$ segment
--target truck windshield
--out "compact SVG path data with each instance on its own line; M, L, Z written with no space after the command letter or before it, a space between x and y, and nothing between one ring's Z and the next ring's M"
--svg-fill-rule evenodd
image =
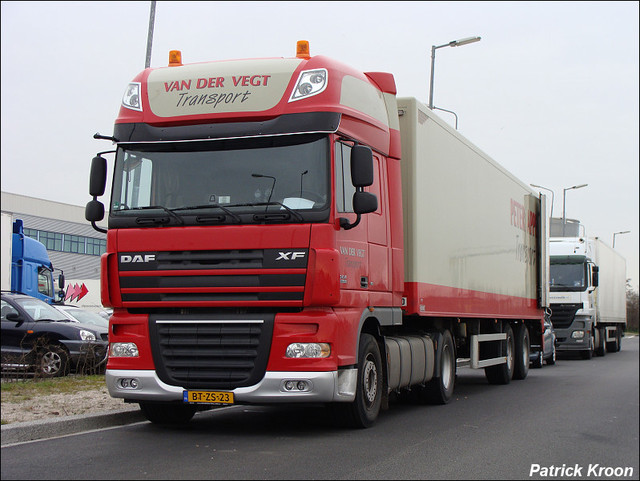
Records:
M550 291L584 291L587 286L585 273L586 271L584 263L576 264L567 263L555 264L550 264Z
M328 219L330 200L330 163L329 138L324 135L291 136L188 142L175 142L120 145L117 151L111 207L112 219L136 219L136 227L140 227L140 218L164 216L163 222L172 224L219 223L316 222Z

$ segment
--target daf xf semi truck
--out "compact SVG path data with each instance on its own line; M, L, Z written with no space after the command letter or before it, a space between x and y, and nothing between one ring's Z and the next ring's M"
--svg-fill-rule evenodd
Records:
M323 56L309 56L308 43L299 42L296 57L223 61L183 64L179 51L172 51L168 67L144 69L127 87L112 136L95 135L112 141L115 154L107 234L107 251L102 257L102 303L114 309L110 322L110 352L106 374L110 395L138 404L151 422L187 422L197 410L216 404L327 403L353 427L371 427L393 392L413 389L425 402L446 403L452 398L458 367L484 369L489 383L504 384L527 377L531 344L540 346L546 303L548 258L544 199L414 98L397 98L393 74L362 71ZM86 218L94 224L103 218L105 207L97 198L104 194L107 165L106 152L93 158Z

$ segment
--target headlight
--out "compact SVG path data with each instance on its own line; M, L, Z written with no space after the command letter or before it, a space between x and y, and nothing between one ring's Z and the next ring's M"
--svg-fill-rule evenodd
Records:
M79 333L80 337L83 341L94 341L96 340L96 336L93 332L82 329Z
M286 350L286 357L291 358L324 358L329 357L331 351L329 343L293 343L288 346Z
M141 97L140 96L141 83L137 82L133 82L128 85L122 100L122 105L127 108L138 111L142 111Z
M585 335L584 331L580 330L576 331L574 331L571 336L574 339L583 339Z
M117 342L115 343L111 343L110 348L110 357L139 357L139 352L136 344L131 342Z
M324 91L327 85L328 73L327 69L318 69L316 70L310 70L301 72L295 87L288 102L290 102L316 95Z

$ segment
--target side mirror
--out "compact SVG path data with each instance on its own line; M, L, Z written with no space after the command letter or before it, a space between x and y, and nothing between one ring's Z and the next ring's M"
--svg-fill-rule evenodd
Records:
M592 276L592 281L593 287L598 287L599 281L599 267L594 265L593 267Z
M7 314L5 318L7 321L11 321L16 322L21 320L20 314L16 312L11 312Z
M107 169L107 160L99 155L92 159L90 174L90 179L89 192L91 196L102 196L105 190Z
M86 204L85 212L85 216L86 220L93 222L99 221L103 219L105 211L104 206L101 202L96 199L93 199Z
M353 196L353 206L355 214L364 214L374 212L378 209L378 201L376 196L370 193L366 192L355 192Z
M65 278L63 273L61 273L58 278L58 283L59 289L63 290L65 286Z
M352 183L356 188L369 186L373 184L374 178L372 150L368 147L361 145L356 145L352 148L351 155L351 171Z

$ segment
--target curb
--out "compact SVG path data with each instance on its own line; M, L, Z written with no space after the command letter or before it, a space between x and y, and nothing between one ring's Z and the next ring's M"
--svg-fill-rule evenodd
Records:
M52 420L45 419L29 422L15 423L1 426L1 446L11 444L37 440L77 433L97 429L124 425L147 420L140 410L130 410L128 411L109 412L94 414L69 416Z

